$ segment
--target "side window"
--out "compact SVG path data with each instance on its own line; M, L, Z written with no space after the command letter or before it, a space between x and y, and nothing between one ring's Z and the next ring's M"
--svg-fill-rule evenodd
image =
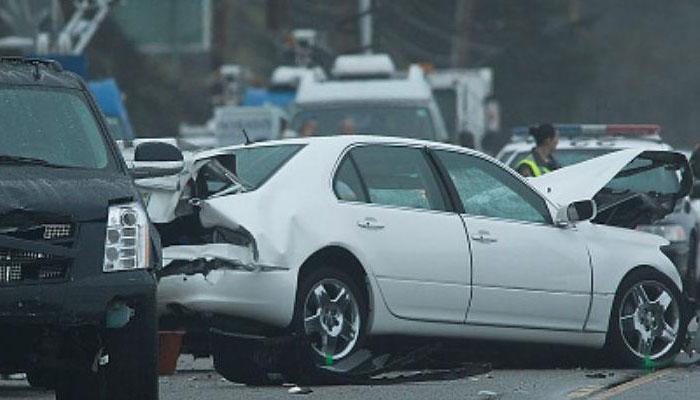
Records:
M447 151L435 151L436 155L447 171L455 186L466 213L476 215L506 219L540 223L551 223L551 216L544 200L536 193L505 170L495 164L478 157Z
M446 204L435 176L422 150L415 148L376 145L370 145L353 149L350 153L358 169L371 203L413 208L439 210L446 210Z
M367 202L367 200L357 171L349 155L348 154L341 163L336 174L333 185L334 191L338 199L348 201L354 201Z

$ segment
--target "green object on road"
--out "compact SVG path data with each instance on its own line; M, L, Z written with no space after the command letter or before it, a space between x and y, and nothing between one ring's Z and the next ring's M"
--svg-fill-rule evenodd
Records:
M655 368L655 363L648 355L644 358L644 362L643 364L645 369L650 370L656 369Z
M325 362L326 366L331 366L333 363L333 359L331 355L326 355L325 358Z

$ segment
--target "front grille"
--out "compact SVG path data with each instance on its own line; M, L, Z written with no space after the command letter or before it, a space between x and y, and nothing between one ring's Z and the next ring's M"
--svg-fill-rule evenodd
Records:
M61 239L71 237L72 233L72 228L70 224L45 224L42 226L44 230L43 234L43 238L46 240Z
M0 285L14 284L60 280L66 278L69 264L69 260L61 257L57 257L40 252L17 250L5 248L0 248Z

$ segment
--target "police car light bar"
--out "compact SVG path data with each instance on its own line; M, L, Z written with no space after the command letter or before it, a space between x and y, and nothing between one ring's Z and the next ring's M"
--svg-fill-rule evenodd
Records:
M661 128L659 125L644 124L615 124L611 125L599 124L554 124L554 126L561 135L570 137L575 136L650 136L659 135ZM513 128L512 133L515 136L525 136L529 135L529 127L522 126Z

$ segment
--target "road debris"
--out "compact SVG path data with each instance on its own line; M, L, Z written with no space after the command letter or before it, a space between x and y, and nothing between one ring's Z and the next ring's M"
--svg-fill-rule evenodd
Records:
M310 388L297 386L292 386L288 391L289 394L309 394L313 392Z

